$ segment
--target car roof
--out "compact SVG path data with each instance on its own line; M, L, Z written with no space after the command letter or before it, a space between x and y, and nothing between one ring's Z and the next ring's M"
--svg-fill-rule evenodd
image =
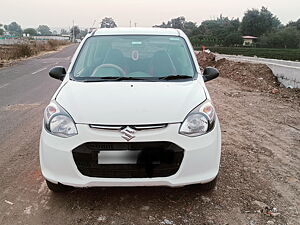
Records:
M120 28L101 28L97 29L94 33L94 35L164 35L177 36L181 36L180 33L181 33L180 30L171 28L139 28L133 27L135 28L130 27L126 28L127 27L124 27Z

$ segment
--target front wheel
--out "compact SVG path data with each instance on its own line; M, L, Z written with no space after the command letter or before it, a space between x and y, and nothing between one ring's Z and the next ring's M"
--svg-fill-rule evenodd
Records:
M49 189L53 192L59 193L61 192L65 192L69 191L73 189L73 187L65 185L58 183L56 184L51 182L47 180L46 181L47 185Z

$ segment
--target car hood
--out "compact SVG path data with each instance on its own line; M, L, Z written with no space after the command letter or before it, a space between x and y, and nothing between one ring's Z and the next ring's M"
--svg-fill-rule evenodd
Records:
M203 88L200 82L196 81L178 82L84 82L68 81L60 91L56 97L56 101L70 114L76 123L110 125L138 125L182 122L188 113L194 108L205 100L206 96Z

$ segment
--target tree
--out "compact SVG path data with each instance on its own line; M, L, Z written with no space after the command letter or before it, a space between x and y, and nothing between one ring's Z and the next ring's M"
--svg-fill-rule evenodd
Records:
M285 28L285 29L278 32L283 44L283 47L286 48L300 48L300 31L295 28Z
M117 27L117 25L114 20L115 19L108 17L104 17L106 18L102 19L100 26L102 28L112 28Z
M80 32L80 30L78 26L74 26L70 29L70 33L72 37L72 39L76 39L78 36Z
M231 33L226 36L223 43L224 46L234 46L241 45L243 44L243 40L242 35L240 32L233 32L235 33Z
M63 35L68 35L69 34L67 30L65 29L61 29L60 34Z
M298 19L295 23L295 25L298 31L299 29L300 31L300 19Z
M49 30L51 29L46 25L39 25L37 29L37 32L41 35L50 35L53 33Z
M298 19L298 20L294 22L292 21L287 24L287 27L293 27L297 29L298 30L300 30L300 19Z
M197 30L196 34L198 34L198 42L205 43L209 44L210 46L219 45L232 45L239 44L240 42L241 34L239 38L238 36L240 23L239 19L233 19L235 18L230 19L227 17L223 17L221 14L218 18L211 20L207 20L203 21ZM238 43L232 43L234 42L232 41L236 42ZM231 35L231 34L235 34L236 35Z
M267 8L263 7L262 7L260 11L256 9L249 10L245 13L241 23L241 30L242 34L247 35L257 36L258 37L269 32L273 32L277 30L279 27L281 23L278 18L271 13Z
M295 27L287 27L285 28L280 30L276 32L269 33L260 37L257 44L259 47L274 48L300 48L300 31Z
M195 35L197 30L197 24L191 21L186 21L185 17L181 16L180 17L174 18L167 22L168 23L162 22L162 24L160 25L154 25L153 27L167 28L171 28L180 29L184 31L188 36Z
M164 22L163 21L161 25L155 25L152 27L154 27L166 28L171 27L169 26Z
M206 46L210 46L221 45L220 40L213 36L209 35L205 35L197 34L197 35L190 37L191 43L194 45L192 46L197 46L199 47L203 45Z
M201 34L212 35L218 37L218 39L220 39L224 40L225 37L229 34L234 32L238 32L240 23L239 20L240 19L229 19L228 17L224 17L221 15L219 15L221 16L214 20L209 20L203 21L199 27L199 30Z
M1 23L0 25L0 35L3 35L4 33L4 29L2 29L3 25Z
M20 25L15 22L10 23L9 25L5 25L4 27L6 31L7 30L11 35L20 36L22 35L22 29Z
M80 39L81 37L81 39L85 37L88 32L88 29L83 29L85 30L80 30L79 37Z
M184 28L184 26L186 22L185 17L181 16L173 19L171 19L171 27L176 29L180 29L183 30Z
M184 23L184 27L183 29L184 33L188 36L196 35L197 33L197 26L195 22L188 21Z
M37 35L37 31L33 28L27 28L23 30L23 33L27 35L33 36Z
M154 25L153 27L169 28L182 29L183 31L184 26L185 22L186 24L185 17L181 16L181 17L174 18L169 21L166 23L164 22L160 25Z

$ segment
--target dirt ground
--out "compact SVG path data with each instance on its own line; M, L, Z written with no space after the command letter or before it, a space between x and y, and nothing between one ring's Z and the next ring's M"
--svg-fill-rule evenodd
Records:
M216 189L211 192L202 192L195 186L189 186L181 188L152 187L146 188L103 188L77 189L65 194L54 194L49 191L40 173L37 153L40 129L40 122L28 114L27 110L36 110L41 114L44 105L31 105L30 109L24 106L5 108L4 111L17 110L20 115L27 116L28 120L22 124L16 132L7 136L6 141L0 144L0 148L8 152L16 152L13 156L0 166L1 173L0 186L3 191L0 197L0 224L83 224L87 225L100 224L168 224L233 225L300 225L300 91L281 88L276 79L272 77L268 68L262 65L235 64L227 61L215 62L206 58L211 56L205 56L205 61L199 56L201 66L213 65L220 69L221 77L206 83L216 108L221 123L222 133L222 154L220 175ZM6 158L9 153L0 156ZM15 141L16 136L22 141Z
M202 66L214 66L220 70L220 77L206 84L217 109L222 126L223 142L223 151L221 175L217 193L212 196L219 195L222 203L226 202L226 206L231 213L225 213L224 218L220 218L216 212L214 216L216 224L271 224L300 224L300 196L300 91L282 88L266 65L233 62L228 60L214 61L213 54L208 55L199 54L198 59ZM234 214L238 219L234 219Z

